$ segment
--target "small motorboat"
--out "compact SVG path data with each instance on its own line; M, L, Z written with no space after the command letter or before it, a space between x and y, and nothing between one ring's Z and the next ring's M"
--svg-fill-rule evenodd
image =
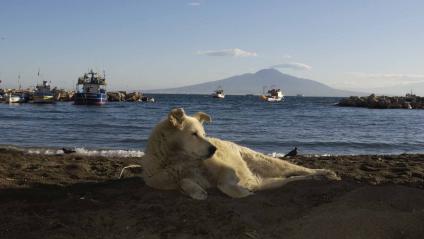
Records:
M152 97L146 96L142 96L139 101L143 102L147 102L154 103L155 101L156 100Z
M261 99L265 101L272 102L278 102L282 100L283 100L284 96L281 90L279 89L272 89L267 92L269 94L263 95L261 95Z
M214 98L218 98L222 99L225 98L225 95L223 90L222 87L218 87L215 91L216 92L212 93L212 97Z
M22 103L24 102L24 98L21 96L17 94L14 94L10 93L5 96L5 102L8 103Z

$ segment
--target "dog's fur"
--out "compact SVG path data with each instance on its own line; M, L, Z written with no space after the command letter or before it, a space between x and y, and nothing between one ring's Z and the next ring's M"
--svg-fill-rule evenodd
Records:
M283 160L268 156L228 141L206 137L202 123L212 121L209 115L199 112L191 116L186 115L182 107L171 111L166 119L159 123L154 129L149 138L145 154L141 161L142 172L145 183L154 188L165 190L173 190L178 189L193 198L201 200L207 198L206 188L217 187L224 193L231 197L236 198L246 197L256 191L267 189L276 188L293 181L326 178L334 180L340 179L333 171L322 169L311 169L296 165Z

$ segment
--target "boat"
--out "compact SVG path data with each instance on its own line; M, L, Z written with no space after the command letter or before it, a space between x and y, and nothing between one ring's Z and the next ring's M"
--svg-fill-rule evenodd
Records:
M37 85L33 96L33 103L53 103L55 102L54 97L54 95L51 89L50 90L50 85L47 81L43 81L42 84Z
M263 95L261 95L261 99L265 101L272 102L278 102L282 100L283 100L284 96L281 90L279 89L272 89L267 92L269 94Z
M20 96L22 95L17 94L9 93L5 95L5 103L22 103L24 102L24 98Z
M225 98L225 95L223 89L220 87L219 87L214 91L216 92L212 93L212 97L215 98L221 98L221 99Z
M107 102L106 85L105 74L102 75L92 70L77 79L78 81L76 86L76 90L74 102L75 105L102 105Z
M296 97L304 97L304 94L296 94Z
M19 87L18 90L14 90L4 94L3 96L5 103L27 103L29 100L29 93L23 90L22 89L20 82L20 74L18 74L18 83Z
M139 101L143 102L147 102L154 103L155 101L156 100L152 97L146 96L142 96Z

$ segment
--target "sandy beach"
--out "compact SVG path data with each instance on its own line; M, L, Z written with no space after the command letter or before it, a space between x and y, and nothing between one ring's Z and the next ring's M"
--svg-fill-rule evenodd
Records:
M81 156L76 154L62 155L44 155L30 154L13 149L0 149L0 226L0 238L421 238L424 233L424 155L362 156L336 156L314 157L299 156L288 160L313 168L331 168L342 177L342 181L307 181L291 183L279 189L261 192L243 199L231 199L216 190L210 190L207 201L195 201L175 191L157 191L146 186L136 172L121 180L117 179L122 166L138 162L140 158L114 158Z

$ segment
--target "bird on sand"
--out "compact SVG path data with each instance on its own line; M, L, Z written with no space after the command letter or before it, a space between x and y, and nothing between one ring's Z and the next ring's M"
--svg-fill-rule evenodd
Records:
M299 153L297 151L297 147L295 147L295 148L283 156L286 157L291 156L295 156Z
M63 150L64 154L69 154L77 152L76 151L76 150L69 148L62 148L62 152Z

